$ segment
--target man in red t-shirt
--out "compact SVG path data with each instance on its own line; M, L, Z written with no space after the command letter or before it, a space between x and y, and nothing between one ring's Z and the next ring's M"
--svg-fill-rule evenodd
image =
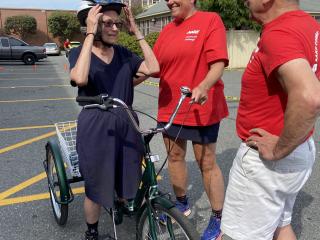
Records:
M64 41L64 48L65 50L69 49L70 45L70 43L69 39L66 39L65 43Z
M242 78L241 98L236 122L238 135L243 142L240 147L230 172L222 220L222 230L225 235L223 239L245 240L249 239L260 240L297 240L290 224L292 211L297 194L310 176L315 158L315 146L312 136L313 129L320 112L320 74L319 57L320 43L319 39L320 25L310 16L299 9L299 0L247 0L246 3L254 19L263 25L261 36L256 49L253 53Z

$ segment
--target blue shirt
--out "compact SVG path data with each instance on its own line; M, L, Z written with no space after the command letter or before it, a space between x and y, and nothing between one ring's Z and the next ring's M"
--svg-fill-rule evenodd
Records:
M138 56L122 46L114 45L114 55L112 61L108 64L106 63L93 53L92 54L87 86L78 87L78 96L95 96L101 94L107 94L110 96L121 99L129 106L131 106L133 102L133 78L136 74L143 60ZM74 67L81 52L82 46L72 49L69 56L70 70Z

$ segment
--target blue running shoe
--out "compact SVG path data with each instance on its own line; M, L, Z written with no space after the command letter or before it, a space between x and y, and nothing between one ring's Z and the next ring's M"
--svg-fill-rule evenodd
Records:
M211 216L209 222L209 223L202 236L201 235L201 240L216 240L219 236L221 232L220 228L221 220L213 216Z
M184 203L177 201L175 203L176 208L186 216L189 216L191 213L190 204L189 206L188 197L186 200L186 203ZM161 214L159 218L160 223L164 225L166 225L167 220L167 216L163 214Z
M188 198L186 199L186 203L181 203L183 202L177 201L176 200L175 205L180 211L181 212L186 216L189 216L191 214L191 210L189 205Z

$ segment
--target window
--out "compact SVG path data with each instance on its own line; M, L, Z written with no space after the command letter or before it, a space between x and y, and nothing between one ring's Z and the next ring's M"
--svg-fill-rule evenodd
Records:
M166 17L162 17L161 20L161 29L170 22L171 22L172 18L173 17L170 16Z
M146 22L146 28L145 35L148 35L150 32L150 20L149 20L147 21Z
M1 43L2 47L9 47L9 43L8 39L1 39Z
M140 24L140 30L145 37L145 21L141 21Z
M319 23L320 21L320 15L316 16L313 17L316 19Z
M12 46L24 46L27 45L23 42L17 39L13 38L9 38L10 44Z
M142 1L142 6L147 6L147 7L154 4L158 3L160 0L142 0L141 3Z

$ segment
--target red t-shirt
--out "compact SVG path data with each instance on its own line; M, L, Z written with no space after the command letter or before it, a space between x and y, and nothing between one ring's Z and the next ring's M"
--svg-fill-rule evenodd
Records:
M228 61L225 29L220 17L216 13L202 12L198 11L194 15L180 23L174 21L168 24L162 31L154 47L154 51L160 65L160 86L158 106L158 121L167 122L173 111L177 103L180 96L180 86L188 86L191 90L203 81L209 70L209 64L222 59L228 66ZM192 126L207 126L218 122L229 114L223 91L224 85L221 79L208 91L208 101L203 105L193 104L188 115L189 103L188 99L184 102L175 119L174 123Z
M319 56L318 53L320 25L309 15L302 11L298 10L285 13L268 24L264 25L261 37L257 47L252 54L251 58L243 75L242 80L241 96L238 110L237 123L236 122L238 136L243 140L250 136L249 130L253 128L261 128L275 135L279 136L284 126L284 115L287 103L287 96L279 82L274 76L273 71L288 61L299 58L306 59L314 70L320 80L320 66L317 66Z
M69 48L70 44L70 41L65 41L64 44L64 48Z

